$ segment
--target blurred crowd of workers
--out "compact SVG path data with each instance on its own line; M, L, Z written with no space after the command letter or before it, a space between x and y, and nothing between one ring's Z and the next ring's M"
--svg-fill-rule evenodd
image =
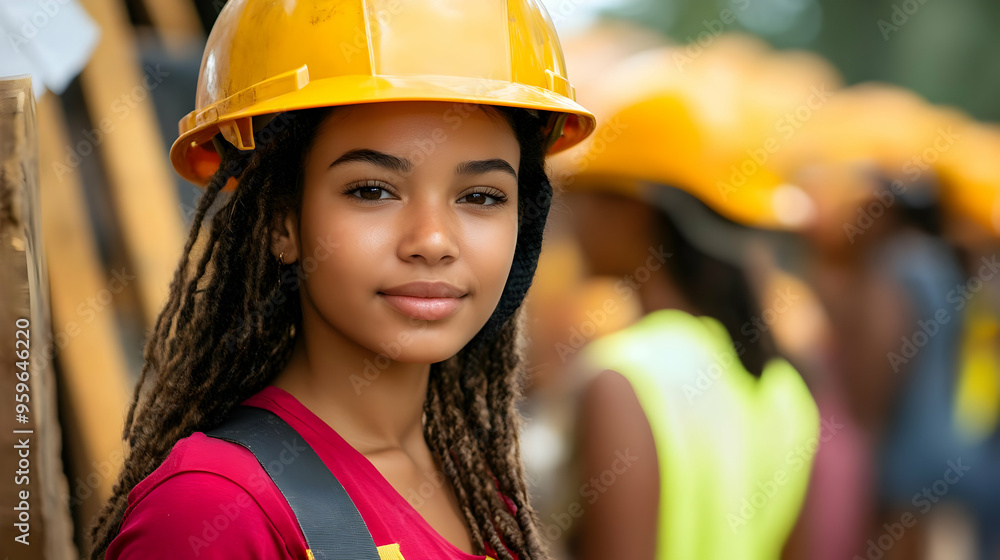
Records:
M773 50L754 38L722 35L700 45L674 46L627 28L608 25L563 40L578 99L598 116L599 128L585 145L549 160L549 173L558 192L536 281L531 293L532 385L524 413L532 419L524 436L524 453L547 538L561 558L824 559L1000 559L1000 129L891 85L870 83L845 87L834 67L813 54Z

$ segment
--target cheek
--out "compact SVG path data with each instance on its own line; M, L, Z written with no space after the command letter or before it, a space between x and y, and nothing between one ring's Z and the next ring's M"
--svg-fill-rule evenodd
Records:
M350 298L374 285L378 264L383 263L391 256L391 239L387 230L361 218L357 213L344 212L330 207L323 209L316 207L310 211L303 211L300 233L301 263L302 270L307 274L306 280L313 297L338 299L342 296Z
M469 223L466 227L465 240L462 256L478 283L479 298L485 306L490 307L490 313L499 301L513 261L517 238L517 216L514 214L508 219Z

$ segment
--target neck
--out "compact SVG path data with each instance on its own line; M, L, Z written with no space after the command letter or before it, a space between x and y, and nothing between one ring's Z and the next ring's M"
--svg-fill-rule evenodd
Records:
M290 393L359 451L366 454L389 448L405 448L423 440L422 415L431 365L398 362L361 346L346 338L321 319L310 313L305 313L290 362L274 381L274 385Z

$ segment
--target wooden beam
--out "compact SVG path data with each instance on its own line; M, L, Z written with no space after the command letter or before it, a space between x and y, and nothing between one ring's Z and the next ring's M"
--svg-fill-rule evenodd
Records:
M67 484L62 461L62 443L54 369L44 353L51 347L50 311L39 209L38 160L38 140L35 109L30 78L0 79L0 251L0 364L0 383L11 396L0 403L0 448L0 470L14 474L0 487L0 542L26 560L49 558L70 558L76 555L72 545L73 529L66 500Z
M78 172L60 173L66 149L70 144L61 107L54 95L48 94L38 103L38 125L41 141L39 153L42 225L50 282L53 340L60 367L65 440L75 476L70 486L69 499L77 508L80 529L86 529L109 497L123 460L122 424L130 396L130 382L112 305L119 283L101 264Z
M144 0L144 4L158 35L169 50L179 51L190 45L192 40L203 36L203 32L197 12L193 3L189 0Z
M167 297L169 286L183 246L184 234L179 201L168 162L166 147L161 143L150 92L170 77L163 69L151 66L140 68L133 33L122 4L116 0L82 0L82 4L102 29L101 39L90 62L82 74L81 81L94 130L90 132L91 144L98 144L123 234L123 242L135 272L146 325L151 328ZM87 157L82 150L78 150L77 157ZM98 145L89 147L96 152Z

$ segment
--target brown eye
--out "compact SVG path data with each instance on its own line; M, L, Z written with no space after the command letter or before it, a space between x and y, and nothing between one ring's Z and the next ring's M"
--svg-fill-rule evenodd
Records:
M466 196L465 198L468 203L480 205L485 205L489 204L489 199L492 198L482 193L473 193Z
M361 187L355 191L357 194L357 196L366 200L377 200L382 198L382 194L386 192L385 190L379 187Z
M392 192L386 187L379 184L364 184L351 187L344 191L345 195L362 200L366 202L375 202L395 198Z
M506 197L499 191L490 191L488 192L473 192L463 196L460 200L468 204L484 206L493 206L502 204L506 201Z

